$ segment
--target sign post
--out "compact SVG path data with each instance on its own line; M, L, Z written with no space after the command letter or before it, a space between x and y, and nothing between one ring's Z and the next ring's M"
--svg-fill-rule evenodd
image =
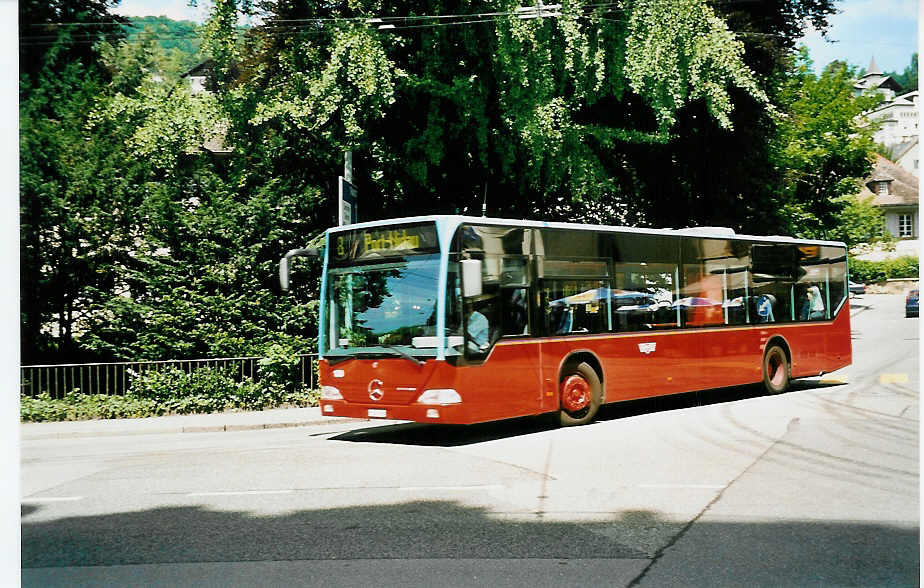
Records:
M358 223L358 211L357 206L358 202L358 193L355 187L346 179L342 176L338 176L339 193L338 198L338 223L340 226Z

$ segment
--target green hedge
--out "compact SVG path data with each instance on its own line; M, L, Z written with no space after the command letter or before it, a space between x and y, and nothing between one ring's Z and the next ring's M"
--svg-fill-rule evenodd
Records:
M283 406L316 406L318 399L318 391L296 386L290 380L283 382L281 378L289 376L286 369L276 369L276 362L268 361L268 365L273 368L260 372L261 377L258 382L247 378L237 382L231 371L205 367L188 374L175 368L162 371L147 372L135 378L126 396L90 395L74 391L57 400L46 393L33 397L21 396L21 420L26 422L122 418L137 418L170 414L210 413L231 410L258 410Z
M124 418L137 418L170 414L212 413L230 410L258 410L283 406L314 406L318 404L319 392L299 384L298 371L300 358L296 351L280 345L272 345L258 362L256 379L236 377L235 369L201 368L188 373L174 367L163 370L146 371L134 377L125 396L89 395L74 389L62 398L53 398L46 392L35 397L21 396L21 420L26 422Z
M67 394L64 398L54 399L46 392L34 397L22 396L20 406L21 420L25 422L60 421L118 418L137 418L164 414L163 410L152 400L126 396L91 395L74 392Z
M850 279L855 282L866 283L872 283L883 282L889 279L897 279L901 278L918 279L919 275L919 259L914 256L906 256L890 260L880 261L867 261L851 259L849 263L849 269Z

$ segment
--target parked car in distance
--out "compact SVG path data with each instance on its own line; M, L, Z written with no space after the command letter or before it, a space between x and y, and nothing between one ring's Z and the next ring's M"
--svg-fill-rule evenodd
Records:
M911 289L906 296L905 307L905 317L917 317L919 312L919 289Z
M862 283L856 283L852 281L848 281L848 290L850 294L857 295L865 294L866 290L866 286Z

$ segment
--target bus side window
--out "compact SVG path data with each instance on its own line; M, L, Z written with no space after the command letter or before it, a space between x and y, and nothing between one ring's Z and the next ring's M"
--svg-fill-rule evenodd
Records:
M503 290L501 309L502 319L502 335L522 335L529 334L528 305L528 289L524 288L509 288Z
M600 333L609 331L611 321L608 309L612 304L608 299L611 291L607 282L603 280L546 280L542 292L546 332L551 335L586 333Z
M673 328L678 326L675 302L677 266L673 264L640 262L631 263L625 262L614 264L614 279L611 299L613 331L626 332Z

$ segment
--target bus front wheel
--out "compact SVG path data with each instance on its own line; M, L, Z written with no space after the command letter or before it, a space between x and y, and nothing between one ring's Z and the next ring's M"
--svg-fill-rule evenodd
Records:
M763 365L763 382L765 387L770 394L779 394L785 392L788 388L790 380L790 368L788 358L786 353L782 347L778 345L772 345L767 350L764 356Z
M569 366L563 371L560 381L559 399L560 403L560 424L564 426L581 425L588 423L596 416L601 402L601 382L596 372L586 361L578 364Z

